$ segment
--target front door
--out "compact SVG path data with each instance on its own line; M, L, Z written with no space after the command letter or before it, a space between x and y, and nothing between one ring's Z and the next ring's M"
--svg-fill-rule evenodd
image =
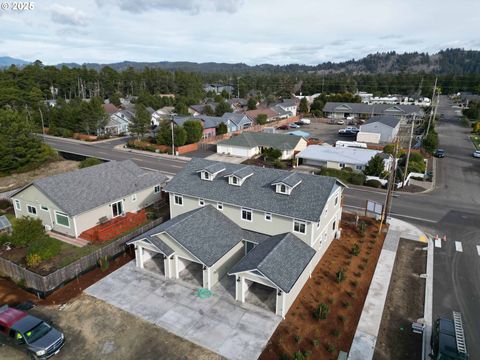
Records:
M112 207L113 217L115 217L119 216L123 214L123 202L121 201L118 202L114 203L113 202Z

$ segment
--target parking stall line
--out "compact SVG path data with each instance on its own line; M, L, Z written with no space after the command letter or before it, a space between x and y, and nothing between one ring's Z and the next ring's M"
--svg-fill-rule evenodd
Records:
M458 241L455 241L455 247L457 252L463 252L463 250L462 243Z

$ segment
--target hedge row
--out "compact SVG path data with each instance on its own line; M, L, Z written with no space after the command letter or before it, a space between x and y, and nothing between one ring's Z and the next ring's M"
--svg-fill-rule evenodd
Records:
M345 168L341 170L322 167L321 171L318 173L321 175L335 177L344 182L356 185L362 185L365 183L366 177L363 173L354 172L349 168Z

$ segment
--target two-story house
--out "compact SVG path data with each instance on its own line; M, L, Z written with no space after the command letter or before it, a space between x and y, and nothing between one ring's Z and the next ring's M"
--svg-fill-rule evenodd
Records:
M267 286L275 292L277 315L284 316L333 239L337 237L342 210L341 202L344 185L334 178L273 169L211 161L203 159L193 159L164 187L169 196L171 219L130 242L135 244L137 267L144 267L144 262L157 254L162 254L164 263L163 274L169 278L181 278L181 271L195 262L198 270L201 285L209 290L227 274L235 284L235 299L244 302L250 286L255 283Z

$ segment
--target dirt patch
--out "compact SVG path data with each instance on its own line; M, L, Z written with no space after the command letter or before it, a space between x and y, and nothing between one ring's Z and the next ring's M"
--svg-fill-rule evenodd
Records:
M425 273L427 252L421 250L422 244L410 240L400 239L389 289L380 327L380 331L374 355L374 360L385 360L422 359L422 335L413 333L410 325L419 318L423 317L424 307L425 279L420 278L419 274Z
M36 315L50 321L65 333L66 343L63 350L54 358L60 360L95 359L169 359L179 360L196 359L200 360L221 359L221 357L186 340L172 334L163 329L138 318L104 302L87 295L83 295L63 307L51 306L34 308L31 312ZM27 359L25 355L9 347L1 348L2 357L14 360Z
M45 299L38 299L34 294L27 292L9 279L4 278L0 278L0 304L10 304L21 303L27 301L32 301L41 305L63 304L75 298L81 294L83 290L92 285L101 279L130 261L134 258L133 254L129 252L121 255L109 263L109 268L103 271L99 268L96 268L86 273L71 281L51 294Z
M58 161L53 161L41 166L40 168L30 171L22 173L17 173L7 176L0 177L0 192L4 192L12 190L26 185L34 180L78 169L78 162L69 160L60 160Z
M291 358L294 353L299 351L313 359L337 359L339 351L349 351L371 281L385 237L384 233L377 238L378 226L376 221L363 217L359 220L367 223L362 237L361 230L355 226L354 215L344 214L341 225L342 231L342 236L340 240L334 240L324 255L289 311L284 321L282 321L270 340L260 359L265 360L276 360L286 354ZM323 320L315 320L314 315L315 309L322 303L328 305L329 311L327 318ZM337 282L337 274L342 268L345 277L343 281ZM356 243L360 247L358 256L352 255L352 249Z

